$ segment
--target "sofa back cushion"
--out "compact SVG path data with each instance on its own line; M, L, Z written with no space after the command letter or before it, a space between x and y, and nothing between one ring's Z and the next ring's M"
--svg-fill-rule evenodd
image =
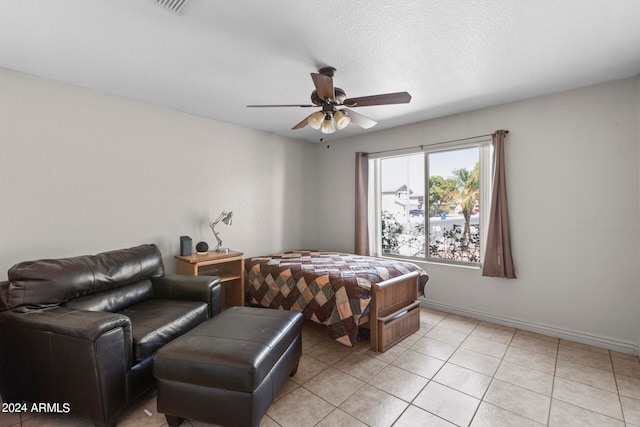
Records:
M154 290L151 282L148 278L134 283L121 286L71 300L63 304L64 306L81 310L109 312L117 312L126 308L132 305L138 304L146 300L154 297Z
M154 277L164 276L164 269L161 254L156 245L149 244L131 248L101 253L96 255L57 259L47 259L23 262L15 265L8 272L9 284L7 305L11 308L26 304L33 305L60 304L70 300Z

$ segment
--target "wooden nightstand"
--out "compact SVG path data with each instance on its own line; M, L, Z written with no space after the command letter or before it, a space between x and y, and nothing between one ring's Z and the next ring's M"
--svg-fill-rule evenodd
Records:
M220 277L222 284L222 307L223 309L233 306L244 306L245 301L244 282L244 264L243 253L234 251L224 252L216 252L210 251L205 255L193 254L189 256L175 256L177 263L177 274L198 276L201 275L216 276Z

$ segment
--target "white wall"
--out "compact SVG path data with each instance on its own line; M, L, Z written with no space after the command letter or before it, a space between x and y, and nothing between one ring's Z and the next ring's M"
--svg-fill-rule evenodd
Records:
M0 280L6 279L6 272L11 265L23 260L88 254L146 243L157 243L162 251L167 271L175 271L173 256L179 252L179 235L190 235L196 241L205 240L212 246L215 240L207 224L225 210L234 210L233 226L218 225L224 245L250 256L288 249L313 246L315 237L314 180L316 168L313 145L205 119L18 73L0 69L0 246Z
M425 264L431 277L426 295L431 306L628 351L640 343L640 214L640 81L629 79L457 115L331 143L331 147L287 139L0 69L0 281L13 263L29 259L87 254L150 242L160 244L168 271L174 270L173 255L178 253L178 237L185 234L214 244L208 222L224 210L234 210L234 225L219 227L225 245L251 256L289 249L311 247L351 251L353 247L354 153L417 145L489 133L501 128L509 129L506 150L510 212L517 280L483 278L476 269Z
M512 238L518 280L483 278L477 269L429 264L423 265L430 275L426 298L431 306L490 320L626 351L637 350L640 334L640 276L638 264L640 258L639 113L639 79L629 79L485 109L333 142L330 149L318 145L319 171L332 171L319 174L319 247L349 251L353 249L354 186L345 184L354 181L354 153L420 145L490 133L498 129L510 129L506 144L507 179Z

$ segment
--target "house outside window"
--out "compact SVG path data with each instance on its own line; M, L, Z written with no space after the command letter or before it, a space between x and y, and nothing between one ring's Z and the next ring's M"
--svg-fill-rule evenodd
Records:
M491 193L491 143L485 140L465 144L428 146L402 152L381 153L370 157L372 162L370 182L374 183L371 187L370 221L373 225L372 250L375 255L406 258L419 261L474 265L478 266L482 262L484 237L487 227Z

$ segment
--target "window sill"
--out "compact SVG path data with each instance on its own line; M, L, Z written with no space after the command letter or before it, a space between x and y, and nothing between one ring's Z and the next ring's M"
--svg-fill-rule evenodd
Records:
M460 268L474 270L481 270L481 264L459 262L453 261L444 261L418 260L414 258L398 256L395 256L387 254L375 255L382 258L401 261L414 263L418 265L422 268L426 270L426 268L421 266L432 266L436 265L439 266Z

